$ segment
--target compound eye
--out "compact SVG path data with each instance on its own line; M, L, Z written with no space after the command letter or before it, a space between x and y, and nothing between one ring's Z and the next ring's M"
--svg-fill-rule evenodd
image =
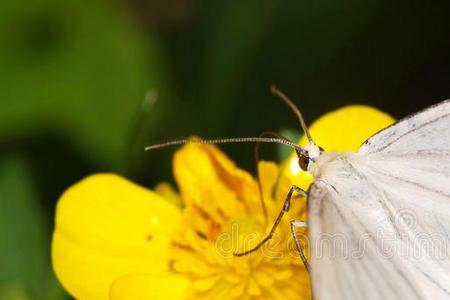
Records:
M304 155L300 155L302 156L299 156L299 160L298 160L300 168L304 171L308 171L307 170L309 163L310 160L308 156Z

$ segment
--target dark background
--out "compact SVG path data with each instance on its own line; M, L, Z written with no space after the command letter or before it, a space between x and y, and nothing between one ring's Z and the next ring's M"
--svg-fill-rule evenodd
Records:
M164 1L134 0L124 1L21 0L1 2L0 10L0 299L60 299L66 296L54 280L49 263L49 246L56 200L66 188L85 176L97 172L116 172L150 188L163 179L171 181L171 158L174 148L144 154L143 149L147 144L193 135L212 137L256 135L265 130L298 129L295 118L286 106L269 93L270 84L275 83L299 105L308 123L326 112L345 105L359 103L375 106L398 118L450 97L450 1L337 1L327 0L305 1L242 0L220 1L168 0ZM248 169L253 169L252 147L247 144L222 147L238 164ZM266 147L265 157L276 159L276 147Z

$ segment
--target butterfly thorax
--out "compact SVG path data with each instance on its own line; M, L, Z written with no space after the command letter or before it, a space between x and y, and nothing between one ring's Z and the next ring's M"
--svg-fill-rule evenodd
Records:
M352 152L328 152L322 151L317 157L311 158L310 162L308 166L308 172L310 172L316 180L331 172L335 173L337 171L343 171L350 162L351 160L355 159L356 154Z

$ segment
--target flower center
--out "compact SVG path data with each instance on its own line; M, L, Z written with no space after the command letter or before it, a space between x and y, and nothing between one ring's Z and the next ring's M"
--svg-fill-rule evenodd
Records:
M252 249L257 246L264 237L265 228L257 216L253 215L249 215L244 217L227 222L223 227L223 231L217 238L215 243L217 251L225 257L234 257L234 254L244 252Z
M274 255L270 248L263 247L248 255L236 258L233 254L251 249L257 245L268 232L262 217L258 214L251 214L227 220L222 224L201 217L202 215L193 210L185 210L185 217L186 224L175 240L172 255L172 265L174 270L189 277L192 283L189 298L196 299L303 299L302 295L309 292L307 275L299 260L289 255ZM279 240L286 237L278 237Z

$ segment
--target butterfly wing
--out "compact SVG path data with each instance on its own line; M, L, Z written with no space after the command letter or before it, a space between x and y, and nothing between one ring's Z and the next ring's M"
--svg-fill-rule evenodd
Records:
M310 192L309 208L310 232L312 256L311 260L313 289L315 295L319 299L450 299L450 293L450 102L446 101L400 121L376 134L363 144L355 158L345 163L339 163L313 185ZM329 243L330 235L340 236L345 242L344 247L340 241Z
M358 153L365 154L377 154L382 153L386 154L399 155L407 154L416 158L418 156L446 154L448 157L450 150L450 99L425 109L422 111L404 118L374 135L365 142L360 148ZM431 158L430 163L436 162L435 158Z
M309 221L311 256L311 279L314 298L319 300L328 299L424 299L424 295L412 276L413 272L410 267L404 268L402 262L398 257L383 253L383 248L377 240L376 216L367 216L366 208L372 206L376 203L375 197L370 195L364 199L352 199L352 193L338 187L330 189L328 185L317 182L311 187L309 205ZM353 200L358 201L358 205L351 204ZM365 202L362 206L360 202Z

